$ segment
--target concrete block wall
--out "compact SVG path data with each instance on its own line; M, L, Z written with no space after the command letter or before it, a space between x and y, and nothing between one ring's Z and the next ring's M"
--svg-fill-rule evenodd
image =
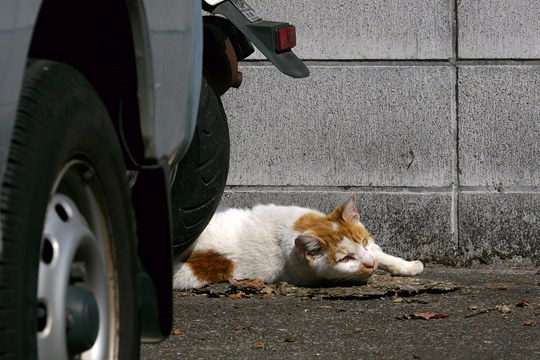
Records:
M297 26L298 45L295 51L311 69L310 78L297 80L282 75L257 53L241 65L245 81L239 90L231 89L223 98L230 125L231 143L231 165L227 189L222 202L228 206L249 207L257 203L293 204L328 211L344 201L351 192L357 193L361 218L380 244L390 252L410 258L452 265L540 266L540 21L540 3L536 0L335 0L249 0L250 5L264 18L289 21Z

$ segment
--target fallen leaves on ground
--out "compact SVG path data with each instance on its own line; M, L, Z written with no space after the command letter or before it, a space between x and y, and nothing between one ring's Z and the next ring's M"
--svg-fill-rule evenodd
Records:
M228 298L232 295L242 293L232 298L272 298L281 296L294 297L306 300L351 300L378 299L382 297L399 297L404 302L421 302L421 300L409 299L413 296L426 293L445 293L460 290L460 285L450 282L413 277L395 277L385 274L375 274L367 284L359 285L333 286L316 287L312 288L294 286L285 282L270 284L259 279L249 280L235 280L228 282L210 285L199 289L194 289L187 291L175 291L176 296L194 296L201 295L212 297Z
M293 343L297 341L296 338L292 337L289 337L284 340L284 341L289 343Z
M275 296L275 291L271 286L260 279L247 279L245 280L232 280L230 283L230 287L227 291L229 298L236 299L250 297L254 295L264 298L271 298Z
M231 284L238 287L243 287L248 288L259 289L265 286L265 282L263 280L259 279L246 279L244 280L233 280L232 279Z
M526 320L522 323L526 326L535 326L537 325L537 321L535 320Z
M501 304L490 307L482 309L479 309L478 305L469 305L467 309L475 311L473 313L465 315L464 318L467 318L487 313L494 311L497 311L503 314L503 317L510 313L514 311L509 305ZM523 308L531 305L527 299L523 299L516 303L514 307L519 307ZM524 325L530 325L529 323ZM533 321L535 320L530 320Z
M239 291L239 292L231 294L230 293L228 297L231 299L239 299L241 298L246 294L241 291Z
M421 319L429 320L432 319L437 319L448 318L450 315L442 313L420 312L422 313L417 313L405 314L398 317L398 319L402 320Z

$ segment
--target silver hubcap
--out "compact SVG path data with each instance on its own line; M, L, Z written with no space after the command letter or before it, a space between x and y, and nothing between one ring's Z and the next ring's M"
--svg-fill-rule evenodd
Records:
M37 303L38 351L40 359L67 359L79 354L81 359L103 359L110 356L112 344L110 331L115 320L109 313L116 308L110 305L110 299L114 299L114 288L109 286L114 277L108 275L106 259L111 260L107 245L109 240L105 217L91 185L93 176L90 166L79 160L67 164L59 178L54 194L49 203L46 215L42 243L42 249L39 267Z

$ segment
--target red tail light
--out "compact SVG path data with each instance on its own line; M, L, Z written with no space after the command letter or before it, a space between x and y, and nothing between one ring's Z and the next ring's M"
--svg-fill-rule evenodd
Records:
M289 26L277 29L277 47L276 51L281 52L289 50L296 46L296 30L293 25L289 25Z

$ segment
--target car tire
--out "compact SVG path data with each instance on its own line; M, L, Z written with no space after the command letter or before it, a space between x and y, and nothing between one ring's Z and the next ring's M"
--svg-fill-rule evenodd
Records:
M230 144L227 120L221 100L214 85L213 85L205 73L202 83L197 123L194 137L186 154L175 169L171 190L172 215L173 219L173 242L175 255L179 255L191 245L202 232L212 217L220 202L226 184L229 166Z
M95 359L135 359L139 357L139 315L136 240L134 219L121 149L106 108L90 83L76 70L65 64L44 60L29 60L27 67L9 152L1 196L0 287L0 355L1 359L65 359L72 358Z

